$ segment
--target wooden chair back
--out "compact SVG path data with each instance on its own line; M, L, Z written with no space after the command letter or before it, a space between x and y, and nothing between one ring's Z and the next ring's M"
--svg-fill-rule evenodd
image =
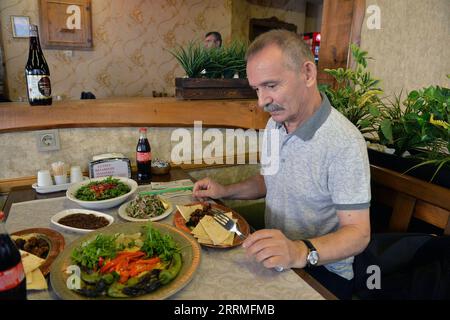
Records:
M450 189L435 185L407 175L403 175L397 172L387 169L371 165L372 195L372 199L393 208L392 214L389 223L388 231L397 232L406 232L412 217L422 220L443 230L443 235L450 235Z

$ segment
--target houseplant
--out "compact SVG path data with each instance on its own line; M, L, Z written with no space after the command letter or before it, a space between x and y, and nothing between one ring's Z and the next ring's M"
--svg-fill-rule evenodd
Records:
M402 93L395 95L393 100L379 98L383 91L377 87L379 80L374 79L367 70L367 52L363 51L357 46L353 44L349 47L356 65L352 68L325 69L324 71L332 76L337 82L335 88L321 84L320 88L330 100L331 104L355 125L369 142L378 142L379 151L369 148L369 157L370 163L384 167L450 188L450 128L449 124L450 98L450 89L437 86L432 86L410 92L405 100L402 100ZM385 153L390 150L393 154Z
M186 78L175 78L176 88L176 97L183 99L201 99L256 98L255 92L248 84L245 71L246 65L245 54L248 46L242 42L235 41L227 45L217 48L205 48L200 42L190 42L185 46L179 46L174 49L169 51L178 61L186 73Z
M379 107L381 103L380 95L384 92L378 86L380 81L373 78L367 68L367 60L372 58L367 57L368 52L361 50L356 44L351 44L350 48L355 64L354 68L323 69L336 80L337 84L334 88L328 85L320 85L319 89L326 94L333 106L345 116L364 134L369 135L377 131L378 121L380 114Z
M409 159L408 167L404 167L404 172L431 181L436 178L436 183L450 188L450 89L437 86L430 86L419 90L415 90L409 93L405 100L401 100L401 93L381 108L380 123L378 134L381 144L392 149L397 156Z

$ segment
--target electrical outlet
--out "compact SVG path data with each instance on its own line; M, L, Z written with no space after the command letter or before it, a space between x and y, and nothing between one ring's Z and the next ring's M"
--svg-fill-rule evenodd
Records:
M37 131L36 135L38 151L42 152L43 151L55 151L60 149L59 133L56 129L54 130Z

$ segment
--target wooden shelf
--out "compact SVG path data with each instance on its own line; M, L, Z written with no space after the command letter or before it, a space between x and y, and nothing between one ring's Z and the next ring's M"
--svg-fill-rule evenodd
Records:
M264 128L268 119L269 115L258 108L256 100L201 100L181 101L174 98L163 98L132 97L128 98L80 100L54 102L52 106L31 106L27 103L0 103L0 133L60 128L105 127L136 127L140 126L161 127L192 127L195 121L202 121L204 127L242 128L246 129L250 128L259 129Z

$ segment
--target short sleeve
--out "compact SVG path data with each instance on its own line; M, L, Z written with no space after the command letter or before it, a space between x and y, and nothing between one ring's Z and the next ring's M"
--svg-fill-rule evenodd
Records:
M346 141L348 142L338 151L329 168L328 186L331 193L332 200L337 210L357 210L369 208L371 199L370 180L370 167L367 152L367 147L364 139L354 138Z

